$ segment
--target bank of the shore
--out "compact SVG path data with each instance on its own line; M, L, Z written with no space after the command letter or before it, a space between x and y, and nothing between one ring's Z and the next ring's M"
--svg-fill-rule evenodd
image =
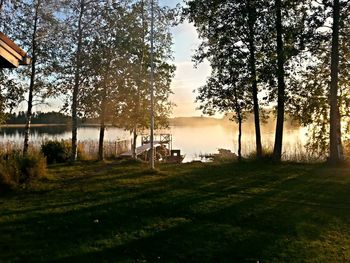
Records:
M63 126L67 126L67 124L31 124L32 129L33 128L42 127L52 127ZM25 124L2 124L4 125L0 125L0 128L25 128Z
M46 261L63 262L258 262L350 262L350 167L332 168L321 165L242 163L165 165L159 167L160 172L156 173L149 171L146 164L125 162L97 162L79 163L73 166L51 166L48 179L35 182L29 189L0 197L0 262Z
M32 129L33 128L44 127L70 127L70 124L31 124ZM24 124L2 124L1 126L0 124L0 128L25 128L26 125ZM78 126L81 127L98 127L101 125L97 124L82 124ZM115 127L111 124L107 124L104 126L109 127Z

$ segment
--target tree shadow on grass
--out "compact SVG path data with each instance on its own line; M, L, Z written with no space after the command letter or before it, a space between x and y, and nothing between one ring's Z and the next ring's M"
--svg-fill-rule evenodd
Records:
M317 239L322 235L322 231L329 227L328 221L318 222L314 228L312 236L303 241L298 232L300 224L310 223L316 219L313 213L300 209L296 215L291 217L291 213L297 209L297 205L286 207L285 204L274 205L263 203L259 200L252 198L217 211L204 213L172 227L137 236L121 244L107 248L98 248L99 239L96 240L97 251L89 252L85 254L60 258L56 262L141 262L255 262L259 260L269 262L273 260L280 262L296 262L301 256L307 259L308 251L307 242L310 238ZM285 240L295 239L304 242L305 247L299 247L297 255L290 254L286 256L281 253L289 245Z
M35 205L42 204L31 208L31 203L24 204L23 212L7 213L6 218L0 215L0 259L7 261L51 261L56 260L62 262L132 262L145 260L152 262L237 262L261 259L265 260L280 259L293 262L293 253L283 255L283 250L294 240L306 245L308 240L317 240L336 221L344 228L348 214L340 214L330 206L324 206L323 202L339 199L338 192L343 193L344 188L349 189L349 181L336 182L325 184L314 174L314 168L306 170L304 166L264 166L255 167L250 164L221 164L223 165L185 166L181 171L173 172L171 165L163 168L167 175L145 180L139 178L146 176L138 169L129 168L134 172L123 176L113 170L109 176L97 175L88 178L86 192L77 192L75 183L62 190L55 190L36 200ZM308 256L307 246L298 246L300 255ZM329 196L320 195L328 190Z

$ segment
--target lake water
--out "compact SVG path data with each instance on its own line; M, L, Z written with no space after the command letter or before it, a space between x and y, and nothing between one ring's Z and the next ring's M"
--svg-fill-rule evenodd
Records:
M216 124L214 125L198 125L174 126L170 127L169 131L172 135L173 141L173 149L180 149L182 153L186 155L185 161L198 160L200 155L205 154L217 153L218 149L229 149L234 152L237 152L237 129L236 125L226 125ZM49 140L53 139L58 140L71 138L70 128L63 126L50 126L46 127L33 127L30 139L31 143L39 144L44 140ZM287 127L285 131L284 140L284 152L293 153L297 151L301 151L302 146L306 141L305 129ZM0 133L0 143L12 142L20 144L23 139L23 128L1 128ZM254 151L255 147L255 140L254 127L246 125L243 128L243 154L248 154ZM129 132L113 127L109 127L106 132L105 141L112 142L119 140L131 140ZM99 127L80 127L78 130L78 138L82 141L97 141L99 136ZM264 125L262 128L263 145L268 148L273 147L274 135L274 125Z

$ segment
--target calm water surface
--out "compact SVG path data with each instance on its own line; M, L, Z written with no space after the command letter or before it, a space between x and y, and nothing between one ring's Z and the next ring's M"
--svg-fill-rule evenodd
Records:
M237 153L237 127L234 125L219 125L172 126L169 131L173 137L173 149L181 149L182 153L186 155L185 161L198 160L200 155L205 154L216 153L219 148L229 149ZM52 126L48 127L33 127L30 139L32 143L39 144L44 140L48 140L53 139L58 140L71 138L69 127L61 126ZM306 141L305 130L298 128L286 128L284 139L284 152L293 152L299 150ZM0 131L0 143L11 142L20 144L23 139L23 128L2 128ZM247 154L255 150L255 141L254 128L248 125L243 127L243 154ZM127 140L131 139L129 132L113 127L109 127L106 132L105 140L111 142L119 140ZM78 130L78 137L80 141L93 140L97 141L99 136L99 127L80 127ZM265 147L272 147L274 139L274 131L273 126L262 126L262 131L263 143Z

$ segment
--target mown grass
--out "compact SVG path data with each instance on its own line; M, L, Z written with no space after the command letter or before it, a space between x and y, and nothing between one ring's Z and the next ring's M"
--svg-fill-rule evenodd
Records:
M242 163L163 165L155 174L143 164L130 162L114 162L100 163L88 162L70 166L51 166L49 177L32 185L32 189L0 197L0 262L194 262L303 262L350 262L350 167L328 168L323 165L282 164L278 165L248 162Z

